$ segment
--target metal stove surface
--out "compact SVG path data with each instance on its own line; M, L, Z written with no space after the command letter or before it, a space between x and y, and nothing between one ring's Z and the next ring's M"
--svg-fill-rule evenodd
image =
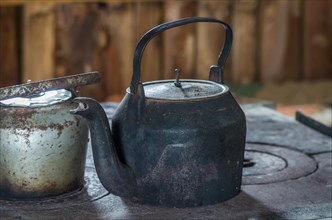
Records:
M135 204L124 200L107 192L100 183L95 172L90 145L87 157L85 176L85 186L78 191L56 197L30 201L16 201L0 200L0 219L324 219L332 217L332 139L306 127L291 119L278 113L271 109L258 105L244 105L243 108L247 117L247 141L243 174L242 192L232 199L215 205L191 208L164 208ZM110 119L117 104L105 104L104 106Z

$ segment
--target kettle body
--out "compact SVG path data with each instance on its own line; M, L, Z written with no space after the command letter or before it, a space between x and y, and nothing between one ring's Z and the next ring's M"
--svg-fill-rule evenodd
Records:
M155 205L185 207L212 204L226 200L239 193L241 184L242 170L246 130L245 117L241 109L228 90L219 97L214 97L203 100L173 101L167 102L145 98L144 109L140 115L132 111L131 103L132 96L128 93L112 118L112 128L114 141L121 160L133 169L137 184L136 194L131 199L140 203Z

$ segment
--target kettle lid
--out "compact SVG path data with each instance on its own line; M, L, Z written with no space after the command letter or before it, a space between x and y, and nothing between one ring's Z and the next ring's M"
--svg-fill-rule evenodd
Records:
M191 80L183 80L176 82L172 80L165 80L155 81L143 83L144 90L146 98L176 100L200 99L205 98L217 96L222 94L228 91L228 87L224 85L210 81L189 79Z

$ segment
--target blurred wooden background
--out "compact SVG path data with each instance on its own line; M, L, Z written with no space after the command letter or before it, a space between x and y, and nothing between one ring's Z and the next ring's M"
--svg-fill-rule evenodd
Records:
M82 94L101 100L119 100L123 95L131 80L133 53L136 45L141 36L151 28L163 22L170 21L185 17L200 16L213 17L229 23L233 27L234 37L232 51L225 70L225 83L249 84L258 82L267 83L277 83L292 80L315 80L332 78L332 0L188 0L178 1L164 0L118 1L114 0L102 1L56 1L0 0L0 87L25 82L28 78L34 81L95 70L101 73L102 83L82 89ZM142 81L147 81L170 78L174 78L174 68L181 68L182 78L207 79L210 65L215 64L222 45L224 33L222 27L217 24L197 23L169 30L152 40L145 51L142 63Z

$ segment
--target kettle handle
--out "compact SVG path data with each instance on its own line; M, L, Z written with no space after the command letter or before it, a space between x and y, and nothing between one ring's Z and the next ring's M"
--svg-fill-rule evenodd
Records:
M171 22L164 23L154 27L147 32L145 34L140 40L137 45L135 50L133 64L133 72L132 79L130 87L130 92L136 94L138 90L138 86L140 82L141 62L142 56L145 48L151 39L160 33L168 29L180 26L191 23L198 22L213 22L222 24L225 30L225 39L222 51L219 55L218 60L218 64L216 67L215 65L211 66L209 79L221 83L223 83L222 75L225 64L231 49L232 41L233 36L231 27L223 21L218 20L214 18L200 17L192 17L190 18L186 18Z

